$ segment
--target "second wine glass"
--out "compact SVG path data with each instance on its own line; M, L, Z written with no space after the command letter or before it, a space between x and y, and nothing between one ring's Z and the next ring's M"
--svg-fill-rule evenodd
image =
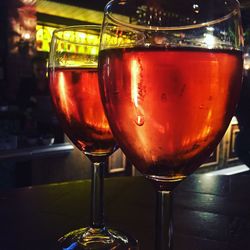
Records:
M116 144L114 140L107 121L100 98L99 93L97 70L100 26L85 26L67 27L54 31L51 46L49 62L50 89L54 105L61 123L65 132L70 139L92 162L91 212L90 225L86 227L71 232L59 239L62 249L89 249L93 250L98 249L137 249L137 241L121 232L106 227L104 223L103 198L103 184L104 180L103 176L104 166L108 156L113 153L116 148Z

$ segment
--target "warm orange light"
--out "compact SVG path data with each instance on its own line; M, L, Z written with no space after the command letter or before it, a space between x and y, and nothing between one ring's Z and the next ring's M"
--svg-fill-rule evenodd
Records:
M67 93L66 85L64 76L61 72L59 75L59 84L58 86L60 94L60 98L61 102L60 104L61 108L65 115L68 121L70 121L70 109L68 105L69 105L69 101Z
M132 101L137 109L138 107L139 95L138 91L138 87L140 79L139 80L140 72L140 66L137 60L133 59L132 61L131 59L131 66L130 64L131 70L130 68L131 74L131 97Z

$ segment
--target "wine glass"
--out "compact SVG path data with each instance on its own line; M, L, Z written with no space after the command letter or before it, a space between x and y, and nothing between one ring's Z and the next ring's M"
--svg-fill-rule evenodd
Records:
M213 151L223 136L235 111L241 87L242 69L242 50L243 42L239 3L234 0L212 0L208 1L174 0L165 1L161 0L112 0L105 7L101 38L99 60L99 80L101 95L106 115L113 134L124 153L130 159L134 166L154 184L157 194L155 244L155 249L160 250L173 249L173 232L171 210L171 192L183 179L199 167Z
M120 232L106 227L104 223L103 204L103 174L104 166L108 156L113 153L116 148L116 143L113 138L104 112L99 93L97 69L98 55L99 50L100 26L88 26L73 26L59 29L54 31L52 39L49 61L49 66L50 88L52 98L57 114L65 132L70 139L92 162L91 210L90 226L76 230L67 234L59 239L62 249L136 249L137 241L131 237Z

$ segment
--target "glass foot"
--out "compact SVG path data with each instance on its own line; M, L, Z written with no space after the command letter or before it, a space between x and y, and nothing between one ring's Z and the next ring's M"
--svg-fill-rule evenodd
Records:
M60 244L61 250L79 250L83 249L92 250L116 250L114 249L121 250L139 250L138 244L137 240L133 239L132 237L127 235L122 232L111 229L103 228L92 228L88 227L86 228L82 228L71 232L65 235L58 240Z

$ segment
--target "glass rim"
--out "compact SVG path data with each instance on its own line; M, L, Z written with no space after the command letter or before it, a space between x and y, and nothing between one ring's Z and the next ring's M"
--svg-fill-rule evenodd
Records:
M100 32L97 35L99 38L100 39L101 24L86 25L82 24L84 25L77 25L67 26L60 28L55 29L52 34L52 38L55 39L59 40L76 44L78 44L90 46L94 46L95 47L100 45L98 44L96 45L84 43L70 41L70 39L61 38L58 34L59 34L66 31L76 31L74 32L81 31L87 31L96 30Z
M196 29L214 25L218 24L231 18L232 17L240 14L240 5L238 1L237 0L235 1L236 5L236 6L232 11L225 15L221 17L211 21L203 22L197 24L193 24L176 26L167 26L163 27L159 26L155 26L145 25L146 26L141 25L131 24L127 22L125 22L115 17L110 9L113 2L117 1L115 0L110 0L106 5L104 9L104 14L113 22L121 26L122 26L136 30L155 31L176 31L185 30Z

